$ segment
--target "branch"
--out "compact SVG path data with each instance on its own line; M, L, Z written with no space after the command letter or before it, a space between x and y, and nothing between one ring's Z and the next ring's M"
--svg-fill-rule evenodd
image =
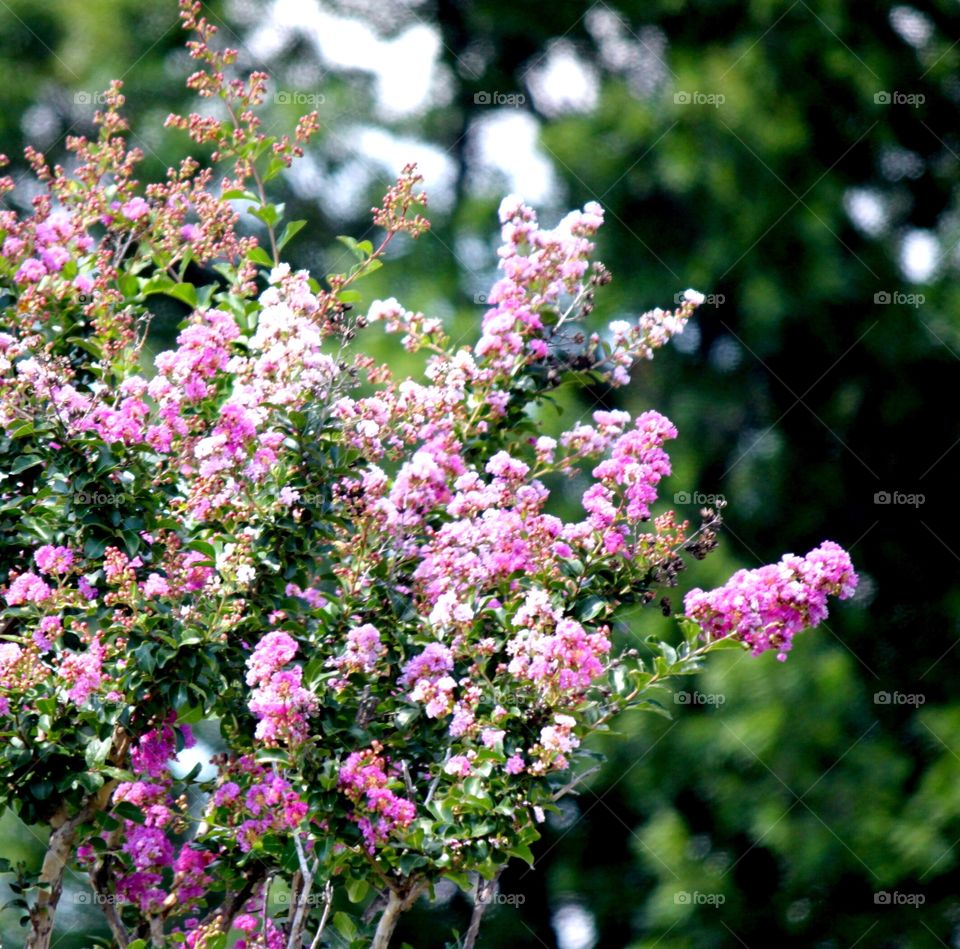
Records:
M325 885L323 898L324 902L324 910L319 925L318 929L309 949L319 949L320 940L324 930L332 908L333 896L333 886L329 879Z
M218 917L220 932L228 932L236 916L253 893L254 890L265 877L266 870L263 864L257 863L251 866L251 872L245 879L239 890L226 892L223 901L220 906L210 911L204 919L201 926L210 926Z
M399 891L391 886L388 895L388 902L381 916L370 949L389 949L389 944L401 915L410 908L425 888L425 884L417 882L412 884L407 891Z
M505 867L501 867L489 882L479 876L470 924L464 940L463 949L474 949L479 933L482 917L496 892L499 878Z
M552 800L556 801L567 794L572 792L578 785L592 775L601 770L601 765L596 765L573 777L571 781L556 791L552 796Z
M92 888L106 919L107 924L115 941L121 949L125 949L131 939L112 900L108 885L110 874L110 867L113 860L112 854L108 853L101 862L90 870L90 879Z
M68 805L63 803L51 820L51 825L54 829L50 836L38 881L39 891L35 905L29 909L31 928L24 949L50 949L56 909L62 894L63 882L66 867L73 854L79 827L104 808L118 782L113 780L104 784L98 792L86 800L75 816L68 818Z

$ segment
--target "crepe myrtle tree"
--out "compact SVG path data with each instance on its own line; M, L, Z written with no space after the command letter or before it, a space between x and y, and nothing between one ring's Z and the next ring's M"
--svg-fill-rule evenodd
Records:
M305 222L282 224L283 206L269 202L269 183L296 159L317 125L316 113L301 118L293 138L266 136L257 121L267 76L234 76L235 51L219 48L198 4L183 0L180 11L198 69L187 82L211 107L167 120L203 148L205 163L187 156L158 183L137 181L138 151L127 146L119 82L107 90L97 138L72 137L70 172L26 151L39 185L29 213L0 212L0 802L50 835L41 867L6 863L31 949L49 948L67 868L82 872L117 946L262 947L387 946L401 913L444 878L480 895L461 944L473 947L496 876L513 857L533 864L538 822L586 774L583 741L625 709L655 708L654 691L720 647L787 653L795 633L824 619L828 594L848 598L857 582L848 555L833 542L686 597L679 646L653 640L645 651L613 645L612 622L619 608L657 599L689 557L700 559L715 546L720 511L705 510L698 526L650 510L671 465L664 446L677 430L658 412L597 411L555 439L541 433L535 411L556 386L586 381L623 385L632 366L680 332L702 297L688 290L680 307L614 323L602 335L587 328L596 290L610 277L590 256L603 211L593 202L547 230L517 197L502 201L499 273L474 344L453 346L439 320L380 299L359 312L356 282L380 266L390 240L427 229L419 175L409 165L373 213L380 244L341 238L357 259L349 272L319 279L282 263L283 248ZM212 780L170 770L197 722L217 722L222 743ZM375 322L422 356L422 378L398 379L362 350ZM153 294L172 296L189 307L173 349L146 358ZM573 475L588 478L579 521L552 514L548 483ZM259 219L265 243L241 232L237 206ZM331 912L338 888L366 912Z

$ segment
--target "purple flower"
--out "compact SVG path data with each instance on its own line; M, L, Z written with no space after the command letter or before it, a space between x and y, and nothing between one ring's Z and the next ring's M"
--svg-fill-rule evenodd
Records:
M826 541L803 558L787 553L778 564L736 572L725 585L709 593L696 588L687 594L684 603L686 614L699 623L706 635L713 639L729 636L747 644L755 656L770 649L778 649L778 659L785 660L796 634L807 628L816 626L827 617L827 598L829 594L845 600L853 595L858 579L847 552L836 543Z
M130 220L137 220L148 214L150 209L148 204L143 198L138 196L131 199L123 204L120 209L126 218Z

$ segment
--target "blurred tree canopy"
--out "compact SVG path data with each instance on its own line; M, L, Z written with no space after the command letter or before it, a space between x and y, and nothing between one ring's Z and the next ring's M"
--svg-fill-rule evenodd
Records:
M677 593L831 538L850 548L863 580L860 593L819 632L802 638L787 663L725 654L671 708L673 720L627 718L602 749L612 759L576 800L548 820L536 871L513 868L500 886L525 902L491 909L480 942L486 946L642 947L955 945L960 937L960 703L951 686L960 672L955 495L960 436L951 384L960 358L958 265L960 157L960 7L942 0L913 4L701 0L528 4L492 0L236 2L208 6L245 66L267 69L274 78L277 129L315 105L324 125L319 144L285 184L291 217L311 221L295 246L295 263L324 272L338 266L337 233L365 234L368 208L403 161L420 157L435 199L431 237L397 249L393 265L369 279L371 299L389 285L407 306L442 315L462 334L477 326L493 271L496 205L522 163L547 217L594 199L608 210L599 253L616 277L597 304L604 318L640 314L690 285L713 296L683 338L621 392L593 392L599 405L663 410L680 428L668 492L722 494L729 500L723 547ZM137 4L126 0L8 0L0 5L0 150L17 159L27 141L62 160L64 135L90 131L96 93L114 76L123 77L146 174L158 175L174 153L162 119L185 103L186 58L172 3ZM443 916L411 914L401 935L416 947L442 947L469 913L463 897L438 894L450 902ZM0 853L30 855L31 835L8 818L0 826ZM624 620L624 636L666 621L653 609ZM419 103L397 105L394 86L424 81ZM881 503L894 493L923 495L923 504ZM15 918L1 916L7 945L17 945ZM62 946L90 945L76 924ZM391 52L393 71L372 59L377 50ZM698 505L680 502L677 511L695 521ZM26 178L12 199L30 202Z

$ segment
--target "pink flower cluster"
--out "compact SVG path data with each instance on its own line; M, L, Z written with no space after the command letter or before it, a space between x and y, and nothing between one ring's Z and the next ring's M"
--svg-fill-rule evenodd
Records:
M293 745L301 743L308 735L307 719L317 710L317 697L302 686L302 669L299 665L287 670L282 669L297 653L297 644L287 633L277 631L268 634L259 641L247 663L247 685L255 686L248 705L258 720L255 737L270 747L284 742Z
M249 754L227 761L220 772L219 783L210 800L211 818L218 824L227 823L230 828L230 835L237 843L242 852L249 852L263 836L271 832L282 833L296 830L307 815L307 805L293 789L289 781L268 767L255 761Z
M507 646L512 658L508 666L508 672L519 679L536 683L553 697L563 693L572 696L582 694L604 670L603 659L612 647L605 628L593 633L587 633L581 624L570 618L560 619L552 633L546 633L536 630L524 630Z
M65 212L56 212L35 225L33 255L23 259L14 278L18 283L35 284L48 275L59 273L75 254L88 253L93 247L93 239L79 230L72 216ZM9 235L2 245L2 257L17 258L28 249L24 238Z
M39 604L51 596L53 591L49 585L38 575L31 572L25 572L17 577L10 585L5 595L8 605L15 606L27 603Z
M456 681L450 674L454 664L453 655L449 647L436 642L427 645L424 650L405 664L399 682L401 686L413 688L409 695L410 701L426 704L426 715L431 718L438 718L449 714L453 707L453 691L456 686Z
M113 794L114 805L124 802L134 805L143 815L143 823L125 820L121 851L125 856L125 870L117 875L116 894L121 900L136 905L142 913L149 915L160 913L172 893L185 909L194 905L208 890L214 878L207 872L216 855L190 842L175 844L172 838L179 813L171 794L172 780L168 768L176 753L177 737L174 725L175 715L171 712L166 721L142 734L130 752L131 770L138 776L136 781L119 783ZM189 747L195 742L188 726L179 726L185 746ZM96 860L93 849L84 848L84 859Z
M684 605L686 614L700 625L708 638L715 639L730 636L748 644L754 656L771 649L778 649L778 659L785 660L795 635L807 628L816 626L828 616L827 599L829 594L845 600L854 594L858 580L848 553L834 542L826 541L802 558L791 554L785 555L779 563L751 570L739 570L724 586L709 592L694 588L687 594Z
M356 807L353 818L360 829L370 854L374 854L378 845L384 843L393 833L409 826L416 817L416 806L395 792L390 785L396 783L397 769L391 769L386 758L380 754L380 747L375 743L371 748L352 753L340 767L339 776L339 788Z
M88 645L83 653L67 653L60 656L59 675L70 687L67 694L70 699L78 705L83 705L92 693L99 689L103 680L103 665L106 651L98 633Z
M41 573L52 575L59 575L67 573L70 569L74 560L73 551L68 547L45 545L37 549L34 555L34 560Z
M296 829L307 814L308 806L292 788L289 782L278 775L268 773L258 782L249 787L243 799L246 812L253 816L243 821L237 831L237 840L242 851L249 851L257 841L270 831L284 832Z
M573 733L577 722L571 715L557 714L554 718L554 724L542 727L539 740L530 751L531 755L535 760L528 768L529 773L538 774L551 769L558 770L565 769L569 764L566 754L578 747L581 740Z
M594 202L588 203L583 210L570 212L553 230L540 228L534 211L515 196L509 196L501 203L499 212L503 243L498 252L503 276L494 284L489 295L490 308L484 316L482 336L473 349L481 367L491 367L498 374L508 375L520 362L545 357L548 353L541 313L548 308L559 308L564 301L571 302L580 294L593 245L590 239L603 223L603 210Z
M662 447L664 441L677 435L676 429L665 417L654 411L648 411L636 419L634 428L625 432L614 441L611 455L593 469L593 476L599 480L583 495L583 505L589 516L588 522L591 528L602 533L606 553L617 553L625 547L631 524L650 518L650 506L656 499L656 486L663 477L671 473L670 459ZM626 523L617 523L622 510L625 516ZM622 501L617 498L618 493L622 493Z
M365 624L348 630L346 648L342 655L328 660L328 665L336 669L342 674L364 674L372 679L378 677L377 667L379 660L388 652L382 642L379 630L371 624ZM337 679L330 682L334 689L340 690L347 685L346 679Z

